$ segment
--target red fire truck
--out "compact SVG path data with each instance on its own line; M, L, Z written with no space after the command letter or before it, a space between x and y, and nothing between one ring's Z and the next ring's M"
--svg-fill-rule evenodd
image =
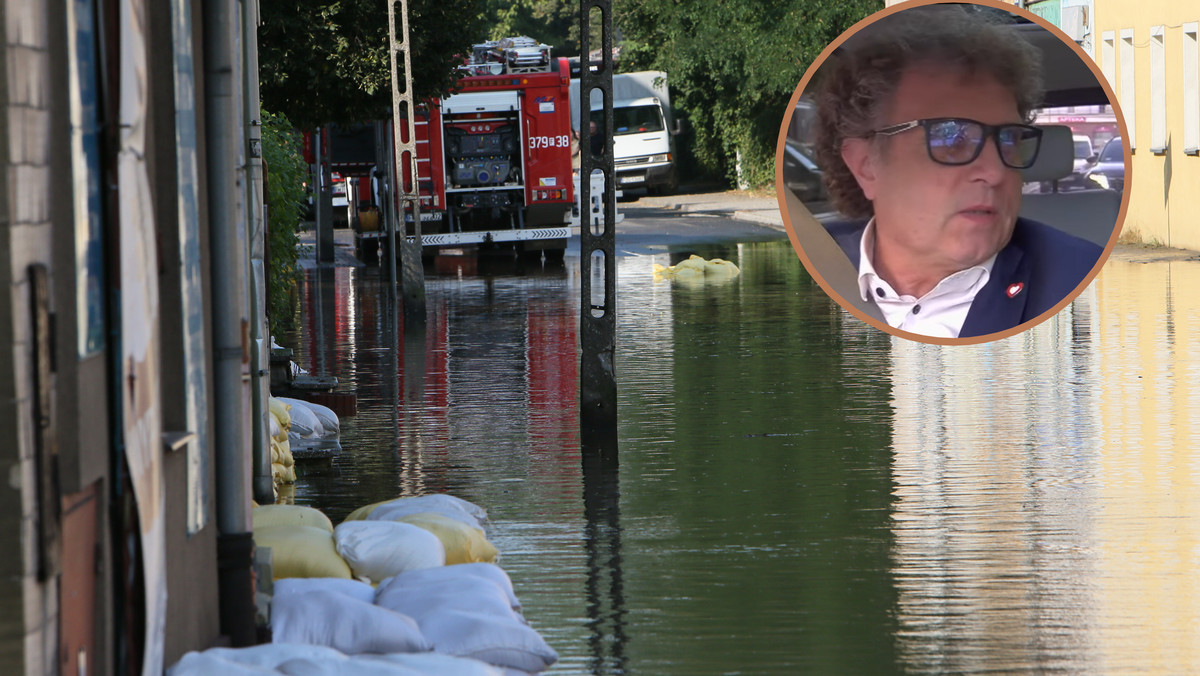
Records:
M465 247L513 242L521 251L562 252L569 236L575 199L572 163L573 143L569 99L569 68L567 59L551 57L551 47L524 36L475 45L460 83L460 92L420 108L415 119L423 243L425 247ZM405 215L411 231L412 213ZM398 168L408 177L408 166Z

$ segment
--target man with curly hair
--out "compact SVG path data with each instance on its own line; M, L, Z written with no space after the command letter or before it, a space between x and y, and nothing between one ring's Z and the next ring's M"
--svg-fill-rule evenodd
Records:
M987 335L1030 321L1058 304L1088 275L1103 251L1095 245L1019 216L1022 192L1021 170L1033 164L1040 149L1042 130L1029 124L1042 96L1039 53L1006 24L987 14L951 4L909 9L884 18L854 36L823 69L818 86L818 157L830 195L841 213L858 221L827 226L857 269L861 298L877 305L888 325L917 334L949 338Z

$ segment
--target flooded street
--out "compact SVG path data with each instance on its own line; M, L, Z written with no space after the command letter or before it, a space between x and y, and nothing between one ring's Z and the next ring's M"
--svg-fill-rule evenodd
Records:
M357 416L342 419L342 452L329 469L302 471L293 500L322 509L336 522L358 506L403 494L449 491L489 509L494 542L532 624L561 655L551 674L712 674L1049 672L1090 673L1182 673L1200 662L1200 427L1200 299L1200 261L1112 262L1073 306L1030 332L991 345L939 347L892 339L842 312L809 277L781 233L659 246L627 238L618 265L619 496L609 483L585 493L576 404L579 261L576 253L555 270L426 276L429 317L425 336L401 336L377 268L309 268L301 285L302 327L279 342L295 347L297 362L314 374L337 376L340 390L357 392ZM674 264L691 253L733 260L743 273L728 283L691 286L654 279L653 264Z

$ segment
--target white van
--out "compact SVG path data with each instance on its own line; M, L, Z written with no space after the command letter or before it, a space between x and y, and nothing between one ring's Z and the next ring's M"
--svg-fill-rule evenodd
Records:
M673 136L679 133L679 127L673 119L665 73L660 71L614 74L613 79L613 142L614 164L618 189L643 188L658 192L671 192L677 187L678 179ZM570 99L572 110L572 125L578 131L580 117L579 79L572 79L570 83ZM591 119L601 124L603 103L598 91L591 96Z

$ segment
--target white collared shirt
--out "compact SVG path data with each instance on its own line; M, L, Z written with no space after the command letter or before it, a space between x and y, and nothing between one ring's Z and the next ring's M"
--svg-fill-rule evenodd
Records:
M920 298L899 294L889 283L876 273L873 264L875 241L875 222L873 217L865 229L860 242L860 250L858 283L863 300L871 300L879 307L885 319L890 326L914 333L935 337L957 338L975 297L987 283L996 259L996 253L980 264L954 273L940 280L934 288Z

